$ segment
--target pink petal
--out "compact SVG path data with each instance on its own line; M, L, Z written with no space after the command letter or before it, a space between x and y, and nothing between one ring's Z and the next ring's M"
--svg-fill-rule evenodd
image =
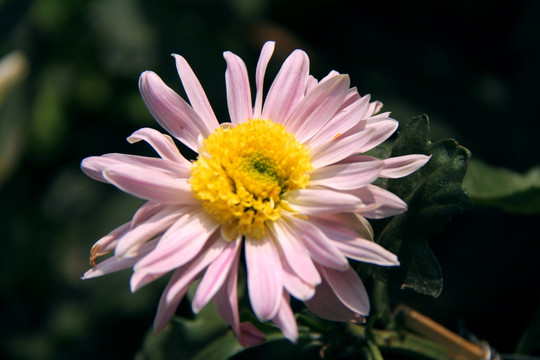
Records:
M155 273L149 274L143 271L134 271L130 279L130 289L132 293L134 293L146 285L150 283L168 273L168 271L163 272L159 273Z
M135 271L143 271L147 273L159 273L166 272L179 267L190 261L199 253L206 243L212 241L211 236L220 224L204 212L194 214L187 214L180 218L176 223L172 225L162 237L156 249L136 264Z
M227 63L226 77L227 97L229 113L233 124L238 124L247 121L252 118L252 113L251 94L248 76L246 67L241 58L234 54L228 51L224 53L224 57Z
M310 92L317 86L318 82L318 80L314 77L311 75L309 75L305 91L305 95L306 94Z
M383 103L379 101L375 101L369 104L369 109L366 115L368 116L372 116L376 114L380 111L383 106Z
M177 69L179 75L191 105L202 121L206 130L203 134L205 137L214 132L215 129L219 127L218 121L214 113L204 90L195 74L187 62L182 56L173 53Z
M282 259L282 266L283 286L291 295L300 300L306 300L310 298L314 295L315 291L315 286L309 284L305 282L295 274L294 270L291 268L285 259Z
M140 141L145 141L152 146L159 156L163 158L185 166L191 164L180 153L173 141L169 136L165 135L154 129L148 128L141 128L128 137L127 139L129 143L133 144Z
M240 323L240 330L237 334L239 342L242 346L247 347L259 345L265 342L266 340L264 333L259 330L250 322L245 322Z
M278 250L269 238L265 238L258 240L247 238L245 241L245 254L247 270L248 291L251 304L255 315L262 321L270 320L274 317L278 310L280 305L282 289L282 273Z
M92 156L86 158L82 160L81 165L81 169L86 175L95 180L103 182L108 183L108 182L103 176L102 172L104 168L111 165L119 163L114 159L108 158L100 156Z
M356 132L354 127L343 135L333 139L330 143L317 149L312 149L311 161L314 169L326 166L337 162L359 151L364 145L370 141L376 129L368 129Z
M195 259L188 264L185 270L175 284L172 285L170 290L165 297L169 301L173 300L176 296L175 294L177 290L180 291L183 289L185 283L190 283L206 268L223 252L227 245L227 242L216 236L214 241L210 241L207 245Z
M256 73L256 93L253 117L255 120L261 117L262 110L263 90L264 77L266 72L266 68L273 53L275 45L275 41L269 41L264 44L257 64Z
M193 196L190 184L186 180L182 180L162 171L153 170L139 166L124 164L110 166L103 171L104 178L112 184L122 190L140 198L154 201L166 204L196 204L201 202Z
M364 211L360 210L359 213L368 218L372 218L376 219L383 218L400 214L407 210L407 204L396 195L388 191L373 185L367 185L366 187L359 189L353 191L354 195L359 197L365 204L377 204L381 205L373 209L364 209Z
M233 330L236 334L241 345L246 346L252 346L260 344L265 341L265 336L252 323L248 322L239 323L238 301L237 296L237 286L238 268L239 256L236 256L234 259L224 285L219 289L214 297L214 301L218 312L223 319L232 326Z
M206 135L206 127L198 115L183 99L164 83L158 75L150 71L146 71L141 74L139 81L139 88L143 99L148 109L159 124L172 135L194 151L197 151L197 140L199 135Z
M84 274L82 278L84 280L97 277L130 268L140 259L150 252L156 245L156 241L152 241L147 243L142 246L137 256L130 258L120 259L114 256L111 257L99 263Z
M206 271L198 287L192 302L192 308L194 313L198 313L214 296L218 290L222 287L230 271L233 264L237 263L237 259L241 246L241 238L236 241L229 242L223 251L211 264Z
M337 138L348 131L358 123L363 117L367 110L369 98L370 97L364 96L351 104L333 117L315 136L308 141L308 143L312 149L315 149L330 143L335 138ZM354 94L358 95L355 89Z
M309 73L309 59L306 53L300 50L295 50L285 61L270 88L263 107L262 118L271 120L277 123L282 123L303 97L306 89Z
M414 172L426 164L432 156L428 156L419 154L414 154L412 155L408 155L384 159L384 168L381 172L381 177L392 178L400 178L408 175Z
M334 244L343 254L349 258L359 261L376 264L382 266L396 266L400 264L396 255L390 252L378 244L372 241L360 238L343 241L335 241Z
M113 251L117 244L119 238L120 238L126 233L130 230L130 222L128 222L115 229L105 236L99 239L92 247L90 252L91 256L91 261L92 265L95 265L95 258L107 254L112 251Z
M299 142L303 143L314 135L331 119L343 102L350 84L349 76L345 75L339 75L320 83L300 101L293 111L288 115L283 124L290 131L294 133L295 137Z
M366 130L371 129L376 129L369 141L359 148L358 152L362 153L372 149L380 144L386 140L395 132L398 127L398 122L389 118L383 121L379 121L373 125L367 124Z
M298 240L298 235L292 232L284 220L278 219L271 228L273 233L275 234L275 240L279 245L284 258L293 271L305 282L313 286L318 285L321 281L320 276L311 259L308 251L302 242Z
M119 239L118 243L115 250L115 256L119 258L126 257L132 257L136 256L141 245L152 238L163 232L179 218L185 212L181 207L175 206L164 207L164 208L156 214L152 216L146 221L133 228L127 233Z
M112 159L116 161L115 164L128 164L144 168L167 173L178 178L188 179L191 175L191 166L188 164L181 164L165 159L152 157L148 157L128 154L111 153L109 154L102 155L102 158L107 159Z
M213 244L208 244L198 257L190 263L175 271L161 297L154 323L154 329L155 333L159 332L168 322L173 315L180 302L196 277L222 252L226 245L224 241L217 237Z
M348 261L345 257L326 236L320 229L310 222L301 218L291 217L289 223L294 231L304 243L310 254L313 260L322 265L341 270L347 269L349 265Z
M288 202L288 205L294 210L302 214L308 215L324 213L355 211L359 209L362 205L360 199L353 195L326 189L300 189L290 191L283 195L282 199Z
M323 214L316 217L311 217L310 221L326 234L327 237L336 241L347 241L359 237L370 240L373 240L373 230L369 222L365 218L354 213L338 213L334 214Z
M292 311L289 303L290 299L287 293L283 291L283 294L280 307L276 315L272 321L278 326L279 326L284 336L294 343L298 340L298 330L296 320Z
M354 270L350 267L344 271L335 270L321 266L319 269L321 273L339 300L346 306L353 311L361 315L368 315L370 308L369 299L365 288L362 282Z
M237 285L238 269L239 255L233 258L230 270L227 274L225 284L219 289L214 297L214 302L215 302L217 311L224 320L231 325L238 337L240 330L239 317L237 293Z
M354 322L361 323L365 322L365 317L353 311L344 305L337 297L326 281L323 281L317 288L314 296L309 300L304 302L308 309L321 318L333 321L346 322Z
M310 173L309 185L319 185L341 190L349 190L359 188L369 184L377 179L384 165L383 161L377 160L367 162L362 162L332 165L316 169Z
M155 334L159 333L168 323L174 314L177 308L185 294L189 288L191 284L190 282L184 283L184 287L180 290L176 289L175 295L174 299L167 300L168 294L172 286L180 279L183 274L179 268L173 275L169 281L166 288L164 290L160 299L156 315L154 321L154 326L153 324Z
M157 202L148 201L139 208L135 213L132 219L131 224L131 228L133 228L145 221L159 212L163 209L168 206Z

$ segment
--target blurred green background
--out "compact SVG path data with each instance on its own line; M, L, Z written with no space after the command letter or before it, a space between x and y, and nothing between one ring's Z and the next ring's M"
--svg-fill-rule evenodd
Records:
M426 0L403 2L382 1L262 0L143 1L139 0L0 0L0 58L17 51L21 71L19 81L4 92L0 85L0 319L0 357L7 359L133 359L152 323L163 282L157 281L133 296L128 290L129 271L95 280L81 282L80 277L87 269L90 246L100 237L127 220L141 202L113 188L85 177L78 167L84 157L111 152L152 154L143 144L129 145L124 139L141 126L159 128L145 108L137 89L138 74L149 69L157 72L174 89L183 94L170 53L183 54L198 75L219 118L227 122L223 51L230 50L243 57L252 76L261 46L267 40L276 40L276 51L268 72L275 74L284 58L295 48L305 49L311 58L312 73L319 79L332 69L349 74L361 94L371 93L403 124L422 112L431 117L433 140L452 137L471 150L474 158L522 172L539 163L538 88L540 77L540 1L495 2L486 0L441 2ZM500 210L480 207L456 219L430 243L443 268L445 287L440 298L434 299L399 290L392 291L393 303L405 302L455 331L468 329L501 352L514 352L521 335L539 318L540 224L537 216L506 213Z

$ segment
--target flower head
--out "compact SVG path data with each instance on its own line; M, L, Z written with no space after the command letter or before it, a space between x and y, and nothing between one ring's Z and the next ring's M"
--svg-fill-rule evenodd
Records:
M397 257L374 242L372 229L366 218L380 218L398 214L406 210L406 204L395 195L372 184L379 177L397 178L407 175L424 165L428 156L412 155L382 160L361 154L385 141L397 128L397 122L386 113L378 113L382 105L350 88L349 77L333 71L320 81L309 75L309 58L303 51L296 50L286 59L270 87L263 105L263 82L266 68L274 49L274 42L267 42L263 47L256 71L256 92L253 106L246 66L238 56L225 51L227 96L231 123L219 124L200 83L183 56L173 55L190 104L165 85L155 73L147 71L140 76L139 86L143 99L157 122L171 135L198 153L198 158L191 163L182 156L170 137L150 128L140 129L127 138L129 142L147 141L160 156L153 158L122 154L110 154L83 159L82 170L92 178L109 183L135 196L148 200L129 221L98 241L91 250L92 268L83 275L86 279L132 267L131 290L135 291L159 277L174 272L161 298L154 325L156 332L164 327L194 280L201 279L191 304L195 313L213 299L220 314L232 327L243 345L254 345L265 338L252 324L238 322L237 280L241 249L244 248L249 299L255 315L262 321L273 321L292 342L297 339L297 327L290 305L290 295L301 300L317 315L335 321L362 321L369 312L369 300L361 280L350 266L349 259L387 266L399 265ZM113 251L113 256L96 264L95 258Z

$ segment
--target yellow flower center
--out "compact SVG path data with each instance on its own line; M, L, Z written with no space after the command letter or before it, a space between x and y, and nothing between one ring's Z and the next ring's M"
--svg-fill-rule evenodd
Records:
M195 196L202 201L204 210L220 221L228 238L233 239L240 234L255 238L259 238L265 234L265 222L275 221L281 217L281 210L287 210L288 206L280 199L283 194L291 190L305 188L309 180L308 171L312 169L308 149L281 125L268 120L254 119L233 127L218 129L207 138L202 145L197 160L193 164L190 182Z

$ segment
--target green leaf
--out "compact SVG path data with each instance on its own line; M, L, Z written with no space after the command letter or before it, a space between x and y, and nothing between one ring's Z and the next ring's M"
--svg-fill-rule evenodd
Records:
M531 169L523 175L507 169L493 166L484 163L478 160L472 160L463 182L463 185L474 201L475 205L494 207L511 213L532 214L540 214L540 165Z
M463 190L462 183L471 153L452 139L441 140L435 143L430 142L428 117L423 115L413 119L398 135L391 152L391 157L412 154L422 154L431 155L431 159L424 167L412 174L400 179L389 179L386 184L386 189L397 195L408 204L408 211L379 223L377 242L398 256L401 266L390 268L368 266L375 278L392 285L397 285L404 289L411 289L423 294L438 297L442 290L442 273L439 265L428 245L429 236L437 234L452 218L470 209L472 205L470 198Z
M234 351L235 346L242 348L239 344L236 338L228 326L219 316L214 304L210 303L193 320L177 317L175 317L165 329L156 335L151 331L147 336L141 350L137 355L137 360L166 360L191 359L197 356L203 350L207 347L216 347L216 342L221 341L220 346L223 346L223 353L227 354L227 350ZM227 357L207 357L204 359L226 359L233 354L228 354Z

